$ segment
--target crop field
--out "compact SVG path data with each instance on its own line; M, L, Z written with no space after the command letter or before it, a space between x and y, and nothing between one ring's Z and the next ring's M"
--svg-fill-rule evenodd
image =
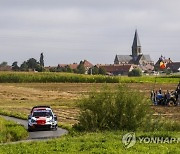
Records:
M14 153L12 154L21 153L110 153L148 153L180 153L179 143L166 144L166 143L159 144L153 143L148 144L142 143L137 142L136 145L128 149L126 149L122 143L122 135L128 132L118 131L92 132L74 132L71 128L73 124L77 123L77 119L79 114L79 109L77 105L79 101L82 97L87 97L90 92L96 90L101 90L105 84L113 88L119 85L119 83L37 83L31 82L33 83L0 83L0 114L3 114L22 118L26 119L32 107L36 105L50 105L58 116L58 120L61 126L70 128L70 133L70 134L60 138L47 141L42 141L26 143L27 142L12 144L0 145L0 153ZM171 91L175 89L178 83L174 82L166 83L158 82L154 83L148 82L126 83L128 88L138 90L143 93L149 100L150 92L153 89L157 90L162 87L162 91L170 90ZM166 120L175 121L180 122L180 107L173 107L153 106L152 104L151 108L153 112L155 118L160 116ZM175 131L167 131L142 132L139 131L135 133L137 137L146 136L155 136L173 138L180 138L179 132Z
M60 83L155 83L153 82L162 83L178 83L180 80L180 75L162 76L149 76L135 77L119 76L115 76L95 75L88 75L69 73L65 73L45 72L40 73L36 72L0 72L0 83L34 83L32 82L39 83L53 83L51 82Z
M63 125L71 125L76 124L79 111L77 106L78 100L82 97L86 97L88 94L88 92L98 89L100 90L104 84L102 83L0 83L0 113L11 115L22 118L26 119L32 107L36 105L50 105L54 110L58 117L59 122ZM154 84L148 83L128 83L129 88L139 90L145 94L149 98L151 89L157 89L162 88L165 92L168 88L170 90L174 90L177 84L166 84L158 83ZM169 119L180 121L180 107L170 107L152 106L155 115L161 115ZM110 83L109 86L114 87L119 84L114 83Z

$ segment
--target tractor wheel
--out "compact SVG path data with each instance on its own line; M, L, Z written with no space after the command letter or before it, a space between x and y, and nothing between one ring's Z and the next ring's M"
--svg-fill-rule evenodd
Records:
M172 100L171 99L168 103L168 106L171 107L175 105L174 101Z

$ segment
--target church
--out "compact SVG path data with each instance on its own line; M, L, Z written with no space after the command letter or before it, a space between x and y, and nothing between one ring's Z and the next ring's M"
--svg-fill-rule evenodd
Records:
M115 57L114 64L132 64L137 65L143 70L152 70L154 69L153 65L154 67L154 62L151 60L150 55L144 55L142 52L140 41L138 35L137 30L135 30L134 41L133 39L132 50L132 54L130 55L116 55Z

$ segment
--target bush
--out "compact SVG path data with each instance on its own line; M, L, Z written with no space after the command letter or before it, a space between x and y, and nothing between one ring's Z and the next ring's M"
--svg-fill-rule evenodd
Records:
M104 130L135 130L142 126L143 122L146 117L148 109L148 104L147 99L144 98L143 94L140 93L136 91L133 91L123 85L119 85L117 89L111 89L107 86L103 88L104 89L99 92L94 92L90 93L89 97L81 100L79 106L81 111L80 114L79 119L79 123L74 126L76 129L89 131Z
M142 76L142 71L140 69L136 68L134 69L128 73L128 76Z

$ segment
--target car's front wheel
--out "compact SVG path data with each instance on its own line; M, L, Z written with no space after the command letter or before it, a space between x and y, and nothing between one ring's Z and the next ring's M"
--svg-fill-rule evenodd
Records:
M32 132L33 130L28 124L28 132Z
M54 131L58 130L57 129L57 125L56 125L51 129Z

